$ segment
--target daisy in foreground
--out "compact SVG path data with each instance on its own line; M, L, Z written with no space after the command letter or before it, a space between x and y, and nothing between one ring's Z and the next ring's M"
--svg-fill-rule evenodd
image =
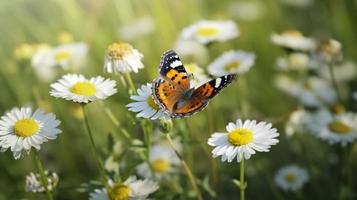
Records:
M208 145L215 147L212 152L213 153L213 157L217 157L221 156L221 159L224 163L225 161L232 162L236 157L237 162L241 162L243 159L247 160L256 152L268 152L270 147L278 143L278 139L275 138L279 136L277 129L273 128L270 123L262 122L257 123L255 120L247 120L243 121L239 119L234 123L229 123L226 127L227 133L214 133L208 141Z
M166 116L159 107L154 101L152 95L152 84L148 83L146 85L142 85L141 87L137 89L137 94L139 95L134 95L130 97L131 99L136 101L137 102L130 103L126 106L130 111L139 113L135 116L140 117L147 118L153 120L161 118L166 118Z
M260 122L258 123L254 120L248 120L242 121L241 119L237 119L236 123L229 122L226 127L227 133L214 133L208 140L208 144L214 147L212 153L214 158L221 156L221 161L224 162L226 161L231 162L236 158L237 162L240 162L240 179L237 185L240 190L240 199L243 200L245 199L245 191L247 184L244 179L244 160L248 160L251 156L257 152L269 152L270 147L280 142L275 138L279 136L279 134L275 128L272 128L272 124L264 122Z
M65 75L55 83L51 84L52 89L50 92L51 96L58 97L56 98L61 98L79 103L87 103L101 99L102 100L116 93L117 92L116 85L115 81L108 79L106 79L100 76L94 77L88 80L82 75L72 74Z
M55 115L51 113L45 113L41 109L37 109L34 113L30 107L23 107L21 108L14 108L1 117L0 122L0 143L1 151L5 151L10 148L13 153L15 159L19 159L22 155L23 151L29 153L32 147L40 151L40 145L45 142L56 139L58 134L62 132L58 127L60 123L60 121L56 119Z
M157 183L148 179L143 180L139 180L134 176L130 176L126 181L122 183L118 183L114 184L113 182L109 183L110 187L111 187L109 193L103 188L104 189L97 189L93 191L95 192L90 193L90 195L89 200L125 200L129 199L134 200L143 200L147 198L150 194L156 191L159 187Z
M307 124L307 128L309 129L311 133L320 138L332 144L336 144L340 143L342 146L346 146L349 143L353 143L357 138L357 116L355 113L349 112L338 114L334 114L327 110L323 109L319 111L310 118L310 122Z
M289 165L283 167L278 170L275 176L275 183L281 188L285 191L295 191L300 190L303 186L305 184L309 181L309 177L308 172L304 169L300 167L293 165Z
M189 26L183 29L180 35L180 39L187 40L193 40L203 44L207 44L211 42L220 41L226 41L235 38L239 36L239 31L237 25L232 21L223 21L205 20L201 20L196 23Z
M124 73L133 72L138 73L139 69L145 68L141 60L143 58L143 54L141 54L138 50L133 48L133 46L128 43L120 42L116 43L114 43L108 46L105 54L104 69L107 73Z

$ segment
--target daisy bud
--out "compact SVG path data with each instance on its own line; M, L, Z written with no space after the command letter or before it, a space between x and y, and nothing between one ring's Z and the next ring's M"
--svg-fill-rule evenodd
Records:
M166 134L170 132L173 126L172 120L170 119L160 119L159 122L159 128L162 133Z

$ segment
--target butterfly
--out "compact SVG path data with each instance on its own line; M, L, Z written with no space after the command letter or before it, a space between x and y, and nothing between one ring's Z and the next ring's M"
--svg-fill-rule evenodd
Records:
M187 117L204 109L212 98L218 94L221 90L232 82L236 78L236 74L229 74L209 81L196 88L190 88L189 74L186 71L178 55L172 50L168 51L164 52L161 58L159 72L160 70L160 77L154 80L152 88L153 98L156 104L171 118L180 118Z

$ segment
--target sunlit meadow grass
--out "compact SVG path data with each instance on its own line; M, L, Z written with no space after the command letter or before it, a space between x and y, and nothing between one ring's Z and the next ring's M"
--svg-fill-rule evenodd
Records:
M212 0L100 0L21 0L7 1L0 1L0 117L15 107L32 107L33 112L39 107L46 113L53 113L60 122L60 135L54 126L50 133L57 136L35 148L39 140L20 145L22 151L16 151L5 140L4 132L25 138L39 134L41 120L36 121L16 119L14 123L0 123L0 148L7 151L0 154L0 199L86 199L99 200L98 194L110 199L125 199L129 196L161 199L357 199L356 172L357 106L357 67L356 63L357 1L311 0L218 1ZM162 111L153 117L150 110L139 109L138 105L148 105L154 110L160 108L151 97L150 83L159 76L160 57L170 48L176 51L189 72L192 85L201 84L225 73L238 74L238 78L213 98L205 109L187 118L170 120ZM113 81L103 86L74 78L79 85L69 87L65 100L63 90L55 94L53 84L67 74L81 74L88 79L100 76ZM218 31L200 20L219 20L217 27L225 33L219 37L208 39ZM231 153L232 149L255 144L256 155L243 149L245 160L238 151ZM239 120L257 120L249 128L239 126ZM211 151L223 145L231 146L231 150ZM114 60L126 60L125 65L121 62L117 68ZM258 133L264 136L260 141L255 137ZM128 51L131 57L124 56ZM13 158L22 154L20 159Z

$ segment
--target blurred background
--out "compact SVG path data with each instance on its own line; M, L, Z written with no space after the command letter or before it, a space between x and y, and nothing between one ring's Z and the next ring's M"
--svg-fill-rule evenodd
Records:
M225 19L234 20L238 26L241 34L238 38L209 46L207 57L200 57L196 60L203 68L223 52L232 49L239 49L255 53L256 59L254 67L241 79L235 82L210 104L210 108L214 115L214 123L208 125L214 127L214 131L224 131L227 123L241 117L262 120L273 121L281 134L280 143L272 148L270 153L257 154L247 162L247 199L332 199L326 192L335 188L334 178L324 161L334 159L335 155L326 144L310 136L297 135L295 140L287 139L284 134L281 121L297 106L294 100L274 87L273 78L276 73L274 64L277 57L284 54L283 50L272 44L270 37L272 33L279 33L288 29L296 29L309 36L316 38L335 38L343 44L344 57L355 62L357 55L357 0L266 0L262 1L214 0L153 0L149 1L139 0L14 0L0 2L0 114L16 106L33 105L55 113L62 122L60 127L64 131L57 140L49 142L42 146L41 156L46 168L59 174L60 181L55 194L56 200L87 199L89 194L76 191L80 185L98 177L79 110L72 103L49 97L49 84L54 81L43 80L36 76L30 61L26 59L26 53L18 53L20 46L26 44L43 44L55 46L68 41L85 42L88 46L88 53L84 66L76 71L89 77L99 75L109 77L118 81L118 93L105 102L120 121L134 137L143 137L133 119L135 115L124 106L130 102L128 92L121 83L118 75L103 73L104 52L109 44L119 41L129 42L144 55L143 62L145 66L139 73L131 75L137 87L158 77L158 69L161 53L174 47L181 29L202 19ZM213 133L208 131L207 109L187 120L176 120L174 124L175 133L181 137L184 144L184 155L197 177L203 180L210 172L207 168L208 158L202 155L211 148L206 145L208 137ZM31 155L19 160L14 160L10 152L0 154L0 199L41 199L42 196L25 192L25 175L36 170ZM274 183L274 173L279 167L289 163L300 164L309 170L311 179L300 196L293 194L284 194ZM239 193L231 179L239 177L239 163L222 163L217 159L217 181L212 186L216 196L203 192L205 199L236 199ZM107 151L108 136L110 132L117 140L121 138L116 127L109 120L98 103L92 103L90 107L90 119L96 141L104 157ZM173 196L168 196L160 189L155 199L186 199L185 192L190 188L182 183L181 190ZM181 127L187 123L190 127L190 133L184 133ZM69 71L62 70L57 73L55 80ZM350 169L357 168L357 161L351 161ZM123 174L131 174L134 170L128 170ZM246 111L242 110L242 104L246 104ZM350 84L355 89L356 80Z

